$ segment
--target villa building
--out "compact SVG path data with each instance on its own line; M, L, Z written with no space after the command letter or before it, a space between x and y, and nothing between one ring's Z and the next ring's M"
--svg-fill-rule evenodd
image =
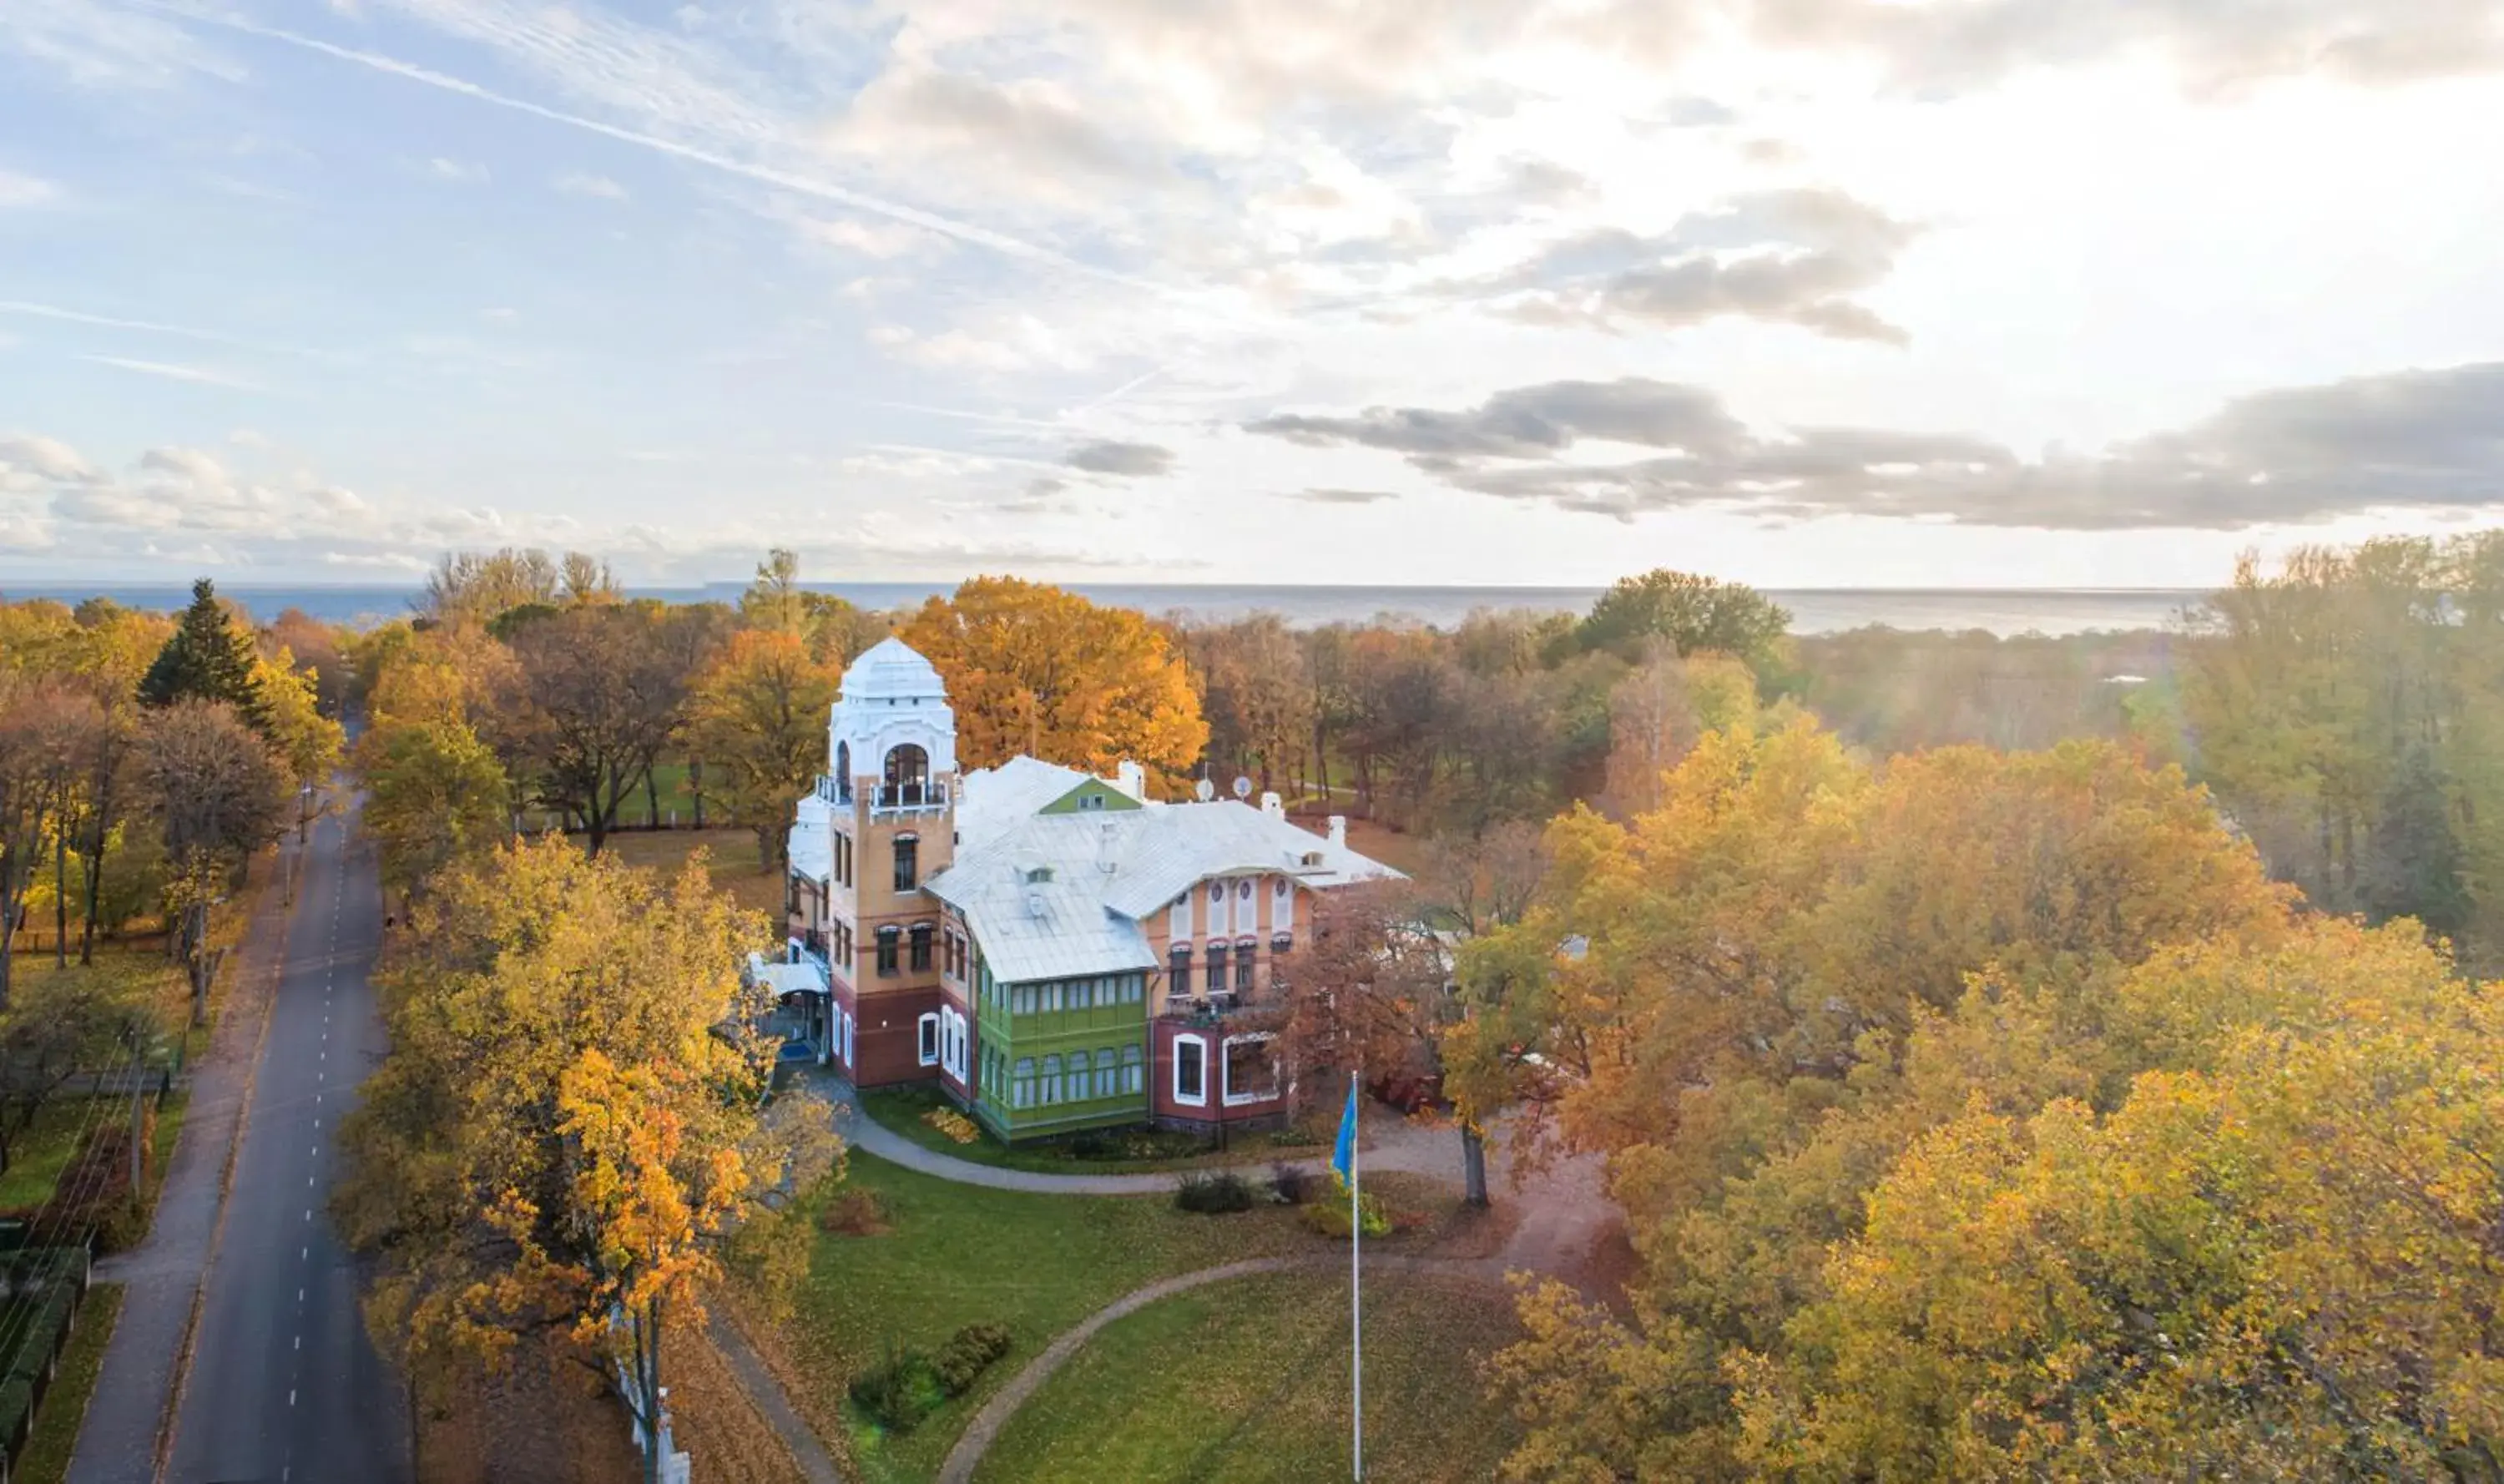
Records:
M778 992L803 1003L818 1056L865 1087L933 1081L994 1135L1012 1140L1144 1122L1205 1131L1282 1121L1288 1094L1262 1028L1311 928L1318 892L1399 874L1348 847L1340 817L1320 836L1290 822L1274 794L1253 806L1233 798L1170 804L1147 798L1143 770L1126 762L1108 778L1025 757L960 776L952 714L940 675L921 655L891 637L863 653L847 671L829 724L829 770L799 804L789 838L789 963L764 966Z

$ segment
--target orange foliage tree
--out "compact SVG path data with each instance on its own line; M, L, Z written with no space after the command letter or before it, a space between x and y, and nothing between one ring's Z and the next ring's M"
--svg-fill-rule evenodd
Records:
M1172 788L1199 760L1209 734L1186 662L1164 631L1133 610L1099 606L1059 588L1004 577L981 577L962 583L952 598L932 598L899 633L903 640L930 660L946 681L957 720L957 754L966 768L992 767L1020 753L1102 775L1125 759L1141 763L1160 787Z

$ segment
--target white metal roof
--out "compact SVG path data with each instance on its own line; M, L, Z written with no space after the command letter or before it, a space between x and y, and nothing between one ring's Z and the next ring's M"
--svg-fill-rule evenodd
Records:
M858 702L915 699L945 700L945 687L940 675L924 657L891 635L868 648L848 667L841 681L841 700Z
M1166 907L1204 879L1234 875L1281 874L1322 886L1399 873L1272 815L1233 801L1000 819L981 836L966 832L951 866L924 881L925 889L961 910L995 977L1012 983L1155 968L1140 919ZM1047 804L1065 788L1042 796Z
M795 820L788 832L786 842L790 871L823 884L831 880L832 846L828 806L813 791L802 797L796 808Z

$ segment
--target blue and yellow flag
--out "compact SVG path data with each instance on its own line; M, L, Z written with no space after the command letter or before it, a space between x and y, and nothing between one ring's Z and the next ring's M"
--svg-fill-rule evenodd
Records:
M1332 1160L1332 1168L1343 1187L1352 1180L1357 1139L1358 1106L1357 1078L1351 1074L1346 1103Z

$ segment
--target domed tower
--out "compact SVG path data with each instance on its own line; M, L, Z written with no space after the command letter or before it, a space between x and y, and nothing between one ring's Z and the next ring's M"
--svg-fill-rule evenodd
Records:
M824 784L833 856L829 907L834 995L845 1018L836 1028L834 1052L864 1087L933 1076L936 1047L926 1046L939 1002L941 904L922 890L922 882L952 863L957 775L953 715L940 675L923 657L891 636L861 654L845 673L829 725L829 772Z

